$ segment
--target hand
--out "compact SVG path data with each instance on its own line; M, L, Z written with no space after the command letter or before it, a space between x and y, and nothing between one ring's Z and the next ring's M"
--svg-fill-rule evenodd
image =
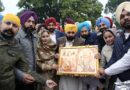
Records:
M58 70L58 65L57 64L53 64L52 67L53 69Z
M65 46L64 43L60 43L59 46L60 47L64 47Z
M49 88L53 88L58 85L53 81L51 80L47 80L46 83L46 84Z
M99 71L99 72L101 75L105 75L105 71L104 68L100 68Z
M105 76L105 70L102 68L101 67L95 76L97 78L101 78L104 74Z
M34 82L35 80L30 74L24 73L23 80L24 83L26 84L30 84Z
M101 59L101 57L100 53L99 53L95 55L96 60L97 59Z
M97 78L101 78L102 77L99 71L95 74L96 79Z

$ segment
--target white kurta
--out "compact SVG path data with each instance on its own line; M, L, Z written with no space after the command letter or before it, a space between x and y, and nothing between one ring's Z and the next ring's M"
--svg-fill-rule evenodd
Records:
M59 84L59 90L83 90L82 87L83 89L82 85L82 82L80 78L80 77L64 76L61 76Z
M64 76L61 76L60 79L59 86L59 90L83 90L82 83L82 79L81 81L80 77ZM66 46L72 46L73 45L73 41L71 42L66 42Z

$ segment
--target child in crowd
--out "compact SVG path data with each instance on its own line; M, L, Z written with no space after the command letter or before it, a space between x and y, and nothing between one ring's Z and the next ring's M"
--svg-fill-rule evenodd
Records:
M101 67L105 67L109 61L112 55L113 50L113 46L115 38L115 34L110 30L105 30L103 33L103 38L106 44L105 45L102 50L101 55L101 62L100 60ZM114 87L115 77L107 77L106 80L105 86L105 90L113 90Z

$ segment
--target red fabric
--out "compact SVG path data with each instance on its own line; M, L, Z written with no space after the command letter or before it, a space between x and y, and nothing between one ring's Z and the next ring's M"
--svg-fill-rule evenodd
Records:
M110 22L110 28L112 28L113 24L113 20L109 17L106 16L105 18L107 18Z
M54 27L58 30L63 32L64 30L63 29L57 21L56 23L56 27Z
M45 21L46 28L48 26L49 24L49 23L53 22L56 26L56 19L53 17L49 17L51 18L47 18Z

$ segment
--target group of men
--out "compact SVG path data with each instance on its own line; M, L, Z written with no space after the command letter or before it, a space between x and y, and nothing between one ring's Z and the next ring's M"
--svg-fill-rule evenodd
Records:
M36 72L36 56L35 58L36 52L37 34L35 29L36 23L37 25L38 18L35 12L31 11L25 11L20 15L20 19L18 16L11 14L6 14L2 19L0 27L0 64L1 62L0 69L0 90L36 90L37 87L38 89L38 84L42 85L46 84L48 87L52 88L57 85L54 81L45 79L38 74ZM96 76L98 78L104 75L117 75L121 81L123 81L130 80L130 64L128 60L130 59L130 54L129 56L130 51L129 46L130 48L130 36L129 38L130 32L130 2L127 1L122 3L117 7L116 12L116 19L118 22L122 27L124 31L120 36L116 37L116 39L114 43L113 52L112 56L105 70L101 68ZM50 18L45 21L46 26L47 26L48 31L49 29L51 39L60 46L64 46L83 45L83 40L75 37L76 35L77 29L75 25L67 25L65 29L65 34L54 29L55 23L55 22L54 18ZM66 80L71 79L71 77L62 77L61 84L73 83L76 80L67 82ZM98 25L98 22L97 25L99 29L104 26L102 25ZM47 23L51 21L53 23ZM59 37L63 37L59 39L58 40ZM106 21L106 25L107 27L107 23Z
M38 74L36 72L35 51L36 47L35 44L37 37L35 33L35 26L37 22L37 16L35 12L31 11L26 11L19 17L13 14L9 14L11 13L4 15L4 16L1 22L0 33L0 63L1 61L0 70L1 68L0 75L0 79L1 77L0 84L0 89L3 90L37 90L34 88L37 88L38 84L42 85L46 84L47 86L51 88L57 85L56 84L56 83L51 80L47 80L42 77Z

